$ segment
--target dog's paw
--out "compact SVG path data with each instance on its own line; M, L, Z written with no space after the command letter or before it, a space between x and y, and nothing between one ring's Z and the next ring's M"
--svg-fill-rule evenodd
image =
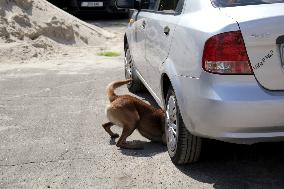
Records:
M118 138L120 136L116 133L112 135L111 138Z

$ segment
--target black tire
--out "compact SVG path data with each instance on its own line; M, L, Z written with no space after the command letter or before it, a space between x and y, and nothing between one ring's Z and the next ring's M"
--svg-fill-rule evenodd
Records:
M132 83L131 81L127 86L129 91L133 93L138 92L144 90L144 86L137 75L134 65L134 62L131 55L130 50L128 46L126 46L125 51L125 78L128 79L132 79Z
M187 130L182 119L177 102L175 93L172 87L170 87L167 94L166 103L166 112L167 112L165 124L165 129L167 144L168 152L173 163L176 164L183 164L196 162L200 156L202 140L201 138L193 135ZM174 136L174 129L172 128L176 128L175 132L176 134L176 139ZM171 116L175 114L177 117ZM176 112L171 114L171 111ZM174 138L170 138L171 135Z

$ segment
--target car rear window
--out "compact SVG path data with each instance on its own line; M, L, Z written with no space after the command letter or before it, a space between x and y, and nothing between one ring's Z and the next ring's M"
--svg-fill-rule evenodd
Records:
M265 4L282 3L284 3L284 0L211 0L214 6L219 7L224 7L241 6L252 5Z

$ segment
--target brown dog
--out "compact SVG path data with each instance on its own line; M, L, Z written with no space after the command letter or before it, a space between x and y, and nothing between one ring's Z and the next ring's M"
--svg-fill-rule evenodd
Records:
M107 93L110 103L106 109L107 118L108 118L110 122L104 123L102 126L109 134L113 139L119 137L119 135L111 131L110 126L117 125L123 128L122 133L116 145L121 148L137 148L137 146L131 145L126 142L127 137L133 133L136 128L141 135L148 139L152 141L161 142L165 144L164 124L165 120L165 112L161 109L157 109L137 98L129 95L123 95L119 96L115 94L114 90L119 87L125 84L128 84L132 80L127 80L123 81L115 81L111 83L107 86Z

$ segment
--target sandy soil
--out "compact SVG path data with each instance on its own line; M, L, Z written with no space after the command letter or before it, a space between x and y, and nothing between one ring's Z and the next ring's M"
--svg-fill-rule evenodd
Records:
M71 54L75 57L81 56L79 53L86 50L92 54L99 51L110 50L114 51L120 49L121 45L115 46L112 42L117 40L117 34L109 32L99 27L85 23L73 16L61 10L44 0L0 0L0 63L17 63L44 62L52 58L66 56L66 54ZM84 56L88 55L84 52Z

